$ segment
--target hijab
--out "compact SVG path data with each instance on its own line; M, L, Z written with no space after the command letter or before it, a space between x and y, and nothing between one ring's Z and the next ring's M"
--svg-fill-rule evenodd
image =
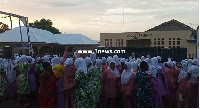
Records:
M64 64L64 66L71 66L73 63L73 59L71 58L67 58L67 59Z
M83 71L86 76L87 72L87 67L84 59L82 58L77 58L75 61L75 66L77 69L76 73L80 71Z
M57 57L53 57L55 58L52 58L51 62L52 60L52 67L53 67L61 63L61 58Z
M121 84L125 84L129 83L130 80L132 75L132 71L130 70L132 70L132 66L130 62L125 62L125 63L127 67L127 69L124 69L121 75Z
M115 76L120 77L120 73L119 72L116 68L117 67L113 68L115 69L111 69L110 65L111 63L115 63L115 61L110 61L109 64L109 69ZM115 65L116 66L116 63Z
M107 63L107 59L104 57L102 57L102 63Z
M178 84L181 80L181 79L185 78L187 75L186 70L187 72L187 64L185 63L183 63L181 67L181 70L178 77Z
M101 68L102 65L102 61L100 59L96 59L96 62L94 67L97 68Z

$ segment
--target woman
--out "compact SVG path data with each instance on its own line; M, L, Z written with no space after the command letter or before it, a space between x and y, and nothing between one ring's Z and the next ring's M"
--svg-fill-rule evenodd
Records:
M179 86L176 94L177 104L178 108L184 108L184 104L183 97L186 96L188 95L183 95L184 93L183 94L185 86L185 85L187 82L187 76L186 72L187 68L187 64L185 63L183 63L181 67L181 72L179 73L178 80Z
M152 73L153 80L155 92L154 90L153 94L153 98L155 102L154 102L156 107L159 108L163 108L162 97L163 96L165 95L165 92L163 84L160 78L162 73L161 70L163 68L158 65L158 61L157 57L153 57L155 58L152 58L152 67L153 65L152 69L153 68L151 73Z
M88 95L89 97L88 89L87 74L87 68L85 62L86 61L82 58L77 58L75 61L75 66L77 69L75 76L75 89L76 87L75 94L75 108L89 108L89 100L87 99L89 99Z
M62 91L61 91L63 87L63 81L64 71L64 67L65 66L61 65L61 59L58 57L56 57L52 59L52 65L54 74L56 77L57 78L56 85L57 101L56 99L57 103L57 108L64 108L64 96Z
M131 108L132 106L133 91L134 87L133 88L134 84L134 76L132 72L132 66L130 62L126 62L124 66L124 70L121 75L121 91L123 103L124 108Z
M43 65L44 71L41 75L40 78L40 85L39 100L39 107L42 108L56 108L56 76L54 76L54 74L52 70L51 64L47 62L45 62L41 65Z
M6 73L6 69L5 68L3 59L0 58L0 99L7 97L6 96L5 83L5 81L7 81Z
M29 69L31 65L31 64L26 63L28 62L28 61L26 56L24 55L22 55L21 59L20 57L20 61L19 64L13 69L18 72L19 72L18 81L19 88L18 91L19 98L19 102L18 106L20 107L24 107L25 106L29 104L24 105L26 104L23 104L27 102L27 96L30 92L30 88L28 74Z
M106 63L107 63L107 59L104 57L102 57L102 72L104 72L108 67Z
M168 101L168 105L165 106L169 106L167 107L171 108L175 107L176 101L175 103L176 97L176 90L175 92L176 87L175 80L173 75L174 73L172 69L173 67L173 62L170 60L169 60L166 65L165 71L165 75L167 79L168 83L169 95L167 97Z
M89 70L87 76L88 80L87 78L88 82L88 88L90 88L88 94L89 92L89 97L90 99L89 98L90 102L89 100L90 106L90 108L97 108L98 106L100 95L101 83L100 81L102 73L101 67L102 61L100 59L96 59L94 67Z
M120 85L119 83L120 79L120 74L118 70L117 71L115 61L110 61L109 64L109 68L104 72L103 72L101 80L102 84L101 83L102 89L103 104L103 108L115 108L115 104L117 96L118 91L119 93Z
M73 65L73 59L71 58L67 58L67 60L65 62L64 72L63 85L63 90L65 101L65 108L74 108L75 96L75 86L74 82L76 70L77 70Z
M135 80L137 84L138 88L137 87L136 103L136 108L153 108L154 106L152 97L152 93L151 82L147 72L148 70L148 64L144 61L143 60L140 64L140 66L141 72L138 72L136 75Z
M29 77L30 91L31 91L30 94L31 102L34 102L36 99L38 90L38 86L36 81L35 74L37 72L37 68L35 62L33 58L29 58L30 65L31 63L32 65L31 66L28 75L29 73Z
M152 93L153 101L155 105L156 108L163 108L162 97L162 93L164 92L164 88L160 78L158 77L159 73L158 75L159 72L158 72L161 68L161 67L157 65L158 59L157 61L157 57L155 58L156 57L152 58L152 65L150 71L152 75L152 84L153 82L152 87L153 92Z

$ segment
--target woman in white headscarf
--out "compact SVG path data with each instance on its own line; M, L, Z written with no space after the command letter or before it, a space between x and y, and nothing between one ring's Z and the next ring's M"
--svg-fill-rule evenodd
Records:
M87 65L87 70L88 72L91 67L92 69L92 66L93 62L92 62L90 57L86 57L85 59L86 67Z
M195 101L196 103L197 99L198 92L199 80L199 70L198 63L199 63L197 59L193 59L192 63L193 65L189 68L187 76L188 77L188 81L185 85L184 90L185 95L184 99L185 107L183 108L195 108L196 106L193 101Z
M131 108L133 104L132 105L133 92L137 90L136 89L134 90L135 83L134 80L134 76L132 72L132 66L130 62L125 62L124 69L121 75L121 91L123 103L124 108Z
M101 80L102 71L101 67L102 65L102 61L100 59L96 59L95 64L93 68L89 69L87 76L88 84L88 88L90 88L88 94L89 92L89 97L90 99L89 98L90 102L89 100L90 105L89 103L90 108L97 108L98 106L100 94L101 84L100 80Z
M174 102L176 99L176 89L175 91L176 87L175 80L173 74L173 69L172 71L173 67L173 61L172 63L171 59L169 59L166 65L165 71L165 75L167 79L168 86L169 94L167 98L169 99L165 101L169 102L168 103L167 107L168 106L170 108L175 107L176 103Z
M96 58L96 54L95 53L91 53L90 56L91 62L92 60L92 65L96 64L95 63Z
M6 90L5 85L5 81L7 81L6 72L5 65L4 67L4 62L2 58L0 58L0 99L7 97L6 96Z
M181 70L179 74L178 79L179 86L176 94L177 104L178 108L184 108L183 95L184 93L183 94L185 86L185 85L187 82L187 72L186 74L187 70L187 63L182 63L181 68ZM185 95L184 96L188 96L186 95Z
M75 108L89 108L89 99L91 98L88 98L89 94L88 91L89 87L88 89L87 73L87 69L85 61L83 58L77 58L75 61L75 66L77 69L75 76L75 86L77 87L75 91Z
M153 57L155 58L152 58L152 67L151 71L150 71L152 75L153 89L154 89L153 94L153 98L156 108L163 108L162 97L163 96L165 95L164 87L159 75L161 75L161 70L162 68L158 65L158 61L157 57Z
M114 59L112 62L110 59L109 63L109 67L102 75L101 81L102 91L101 96L102 94L103 100L103 108L115 108L115 104L118 92L119 92L120 82L120 74L118 70L116 69L116 65Z
M107 63L107 59L104 57L102 57L102 73L108 68Z
M31 64L28 64L28 60L26 56L24 55L22 55L20 59L19 64L13 69L18 72L19 72L18 81L19 88L18 90L19 98L19 102L18 106L21 107L23 107L27 105L23 104L27 102L27 96L30 92L30 87L28 77L28 72L31 66Z
M74 81L75 77L75 74L77 70L73 65L73 59L71 58L67 58L67 59L64 64L65 68L64 66L64 74L63 87L65 102L65 108L74 108L75 96L75 85Z

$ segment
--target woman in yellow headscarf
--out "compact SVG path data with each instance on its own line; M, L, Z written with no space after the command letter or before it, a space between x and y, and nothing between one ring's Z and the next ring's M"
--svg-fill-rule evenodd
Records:
M56 57L52 59L52 65L53 69L52 67L55 76L56 76L57 79L56 84L57 98L57 108L64 108L64 96L62 91L61 93L61 91L63 87L63 81L64 71L64 67L65 66L61 65L61 58L57 57Z

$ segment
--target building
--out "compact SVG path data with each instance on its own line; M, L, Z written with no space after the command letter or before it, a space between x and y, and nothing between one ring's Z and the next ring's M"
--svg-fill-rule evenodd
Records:
M21 27L21 34L20 31L20 27L17 27L13 29L0 34L0 48L2 48L5 46L10 46L13 48L12 51L13 54L17 53L17 55L20 51L20 49L23 53L24 54L28 54L28 35L30 36L30 40L32 45L33 51L35 55L52 54L58 54L62 55L64 51L66 46L72 47L75 49L93 50L93 49L98 47L99 45L99 43L81 34L54 34L48 31L40 29L29 27L29 32L27 36L27 28L25 27Z
M100 46L111 47L130 47L139 48L152 47L171 48L187 48L187 57L190 58L194 58L195 56L195 43L196 39L194 38L194 34L195 30L188 26L178 21L173 19L173 20L166 22L163 23L159 25L144 32L134 32L114 33L100 33Z

